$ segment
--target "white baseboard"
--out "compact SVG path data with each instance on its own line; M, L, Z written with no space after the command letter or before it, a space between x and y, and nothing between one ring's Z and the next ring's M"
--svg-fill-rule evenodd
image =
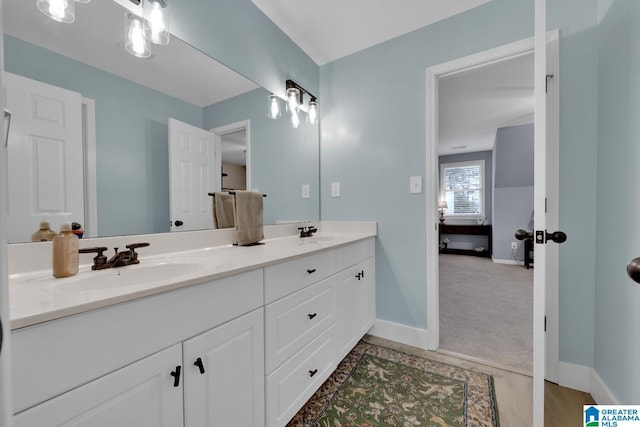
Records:
M428 330L417 328L388 321L377 319L368 334L408 345L424 349L428 349Z
M592 369L591 378L591 390L590 392L595 401L599 404L604 405L620 405L620 402L607 386L596 371Z
M559 362L559 385L570 388L590 393L596 402L601 405L616 405L620 404L618 400L605 383L596 371L592 368L565 362Z
M492 258L493 263L499 264L518 265L524 265L524 261L518 261L506 259L502 259Z
M585 392L590 392L591 384L591 374L592 368L565 362L559 362L558 379L559 385Z

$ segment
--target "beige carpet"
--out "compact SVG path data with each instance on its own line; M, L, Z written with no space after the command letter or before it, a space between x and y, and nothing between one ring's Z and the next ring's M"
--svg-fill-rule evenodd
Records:
M440 349L473 357L528 372L532 372L533 271L517 265L494 264L489 258L458 255L439 255L440 273Z

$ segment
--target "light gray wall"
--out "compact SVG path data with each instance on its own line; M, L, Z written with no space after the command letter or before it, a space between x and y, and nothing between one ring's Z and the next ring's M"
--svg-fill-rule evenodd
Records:
M532 230L534 201L533 191L534 187L534 135L533 124L501 128L497 130L494 148L494 194L493 239L493 259L524 261L524 244L514 238L514 234L517 229ZM510 244L514 241L518 243L518 249L513 253Z
M322 66L320 71L322 108L321 143L321 219L326 220L378 220L377 261L377 315L381 319L427 330L426 272L425 267L426 248L436 242L426 242L425 195L408 194L409 175L425 175L426 67L533 36L534 0L494 0L472 10ZM593 366L594 338L593 311L594 304L595 236L596 134L597 75L595 27L596 0L568 0L548 3L549 27L561 29L560 158L561 172L560 197L560 224L570 237L560 251L560 360L587 366ZM330 198L330 182L341 181L342 198Z
M640 180L640 128L637 121L640 116L640 11L637 0L608 0L599 2L601 20L598 29L598 139L598 175L597 188L589 182L584 184L593 193L597 189L597 243L595 305L595 370L622 404L637 404L640 400L640 340L637 335L640 330L640 286L628 278L624 266L633 258L640 256L640 203L638 195ZM593 232L593 228L585 228L581 231L587 235ZM587 312L589 306L576 308ZM583 266L590 261L585 258ZM589 211L582 215L591 215Z

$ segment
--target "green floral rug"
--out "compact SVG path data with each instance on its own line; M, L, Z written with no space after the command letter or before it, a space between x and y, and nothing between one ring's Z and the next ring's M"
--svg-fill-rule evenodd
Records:
M479 373L361 341L339 365L337 369L289 423L287 427L447 427L451 426L498 427L498 420L492 376Z

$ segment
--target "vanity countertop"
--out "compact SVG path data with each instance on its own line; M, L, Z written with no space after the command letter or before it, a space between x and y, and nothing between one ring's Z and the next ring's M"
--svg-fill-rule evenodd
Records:
M69 278L54 279L49 269L9 275L11 329L17 329L60 318L192 285L206 282L274 264L316 252L341 246L376 236L375 231L359 230L355 232L319 232L312 237L302 238L295 236L278 237L264 240L264 245L243 247L225 245L146 256L140 252L140 264L92 272L90 264L82 265L78 274Z

